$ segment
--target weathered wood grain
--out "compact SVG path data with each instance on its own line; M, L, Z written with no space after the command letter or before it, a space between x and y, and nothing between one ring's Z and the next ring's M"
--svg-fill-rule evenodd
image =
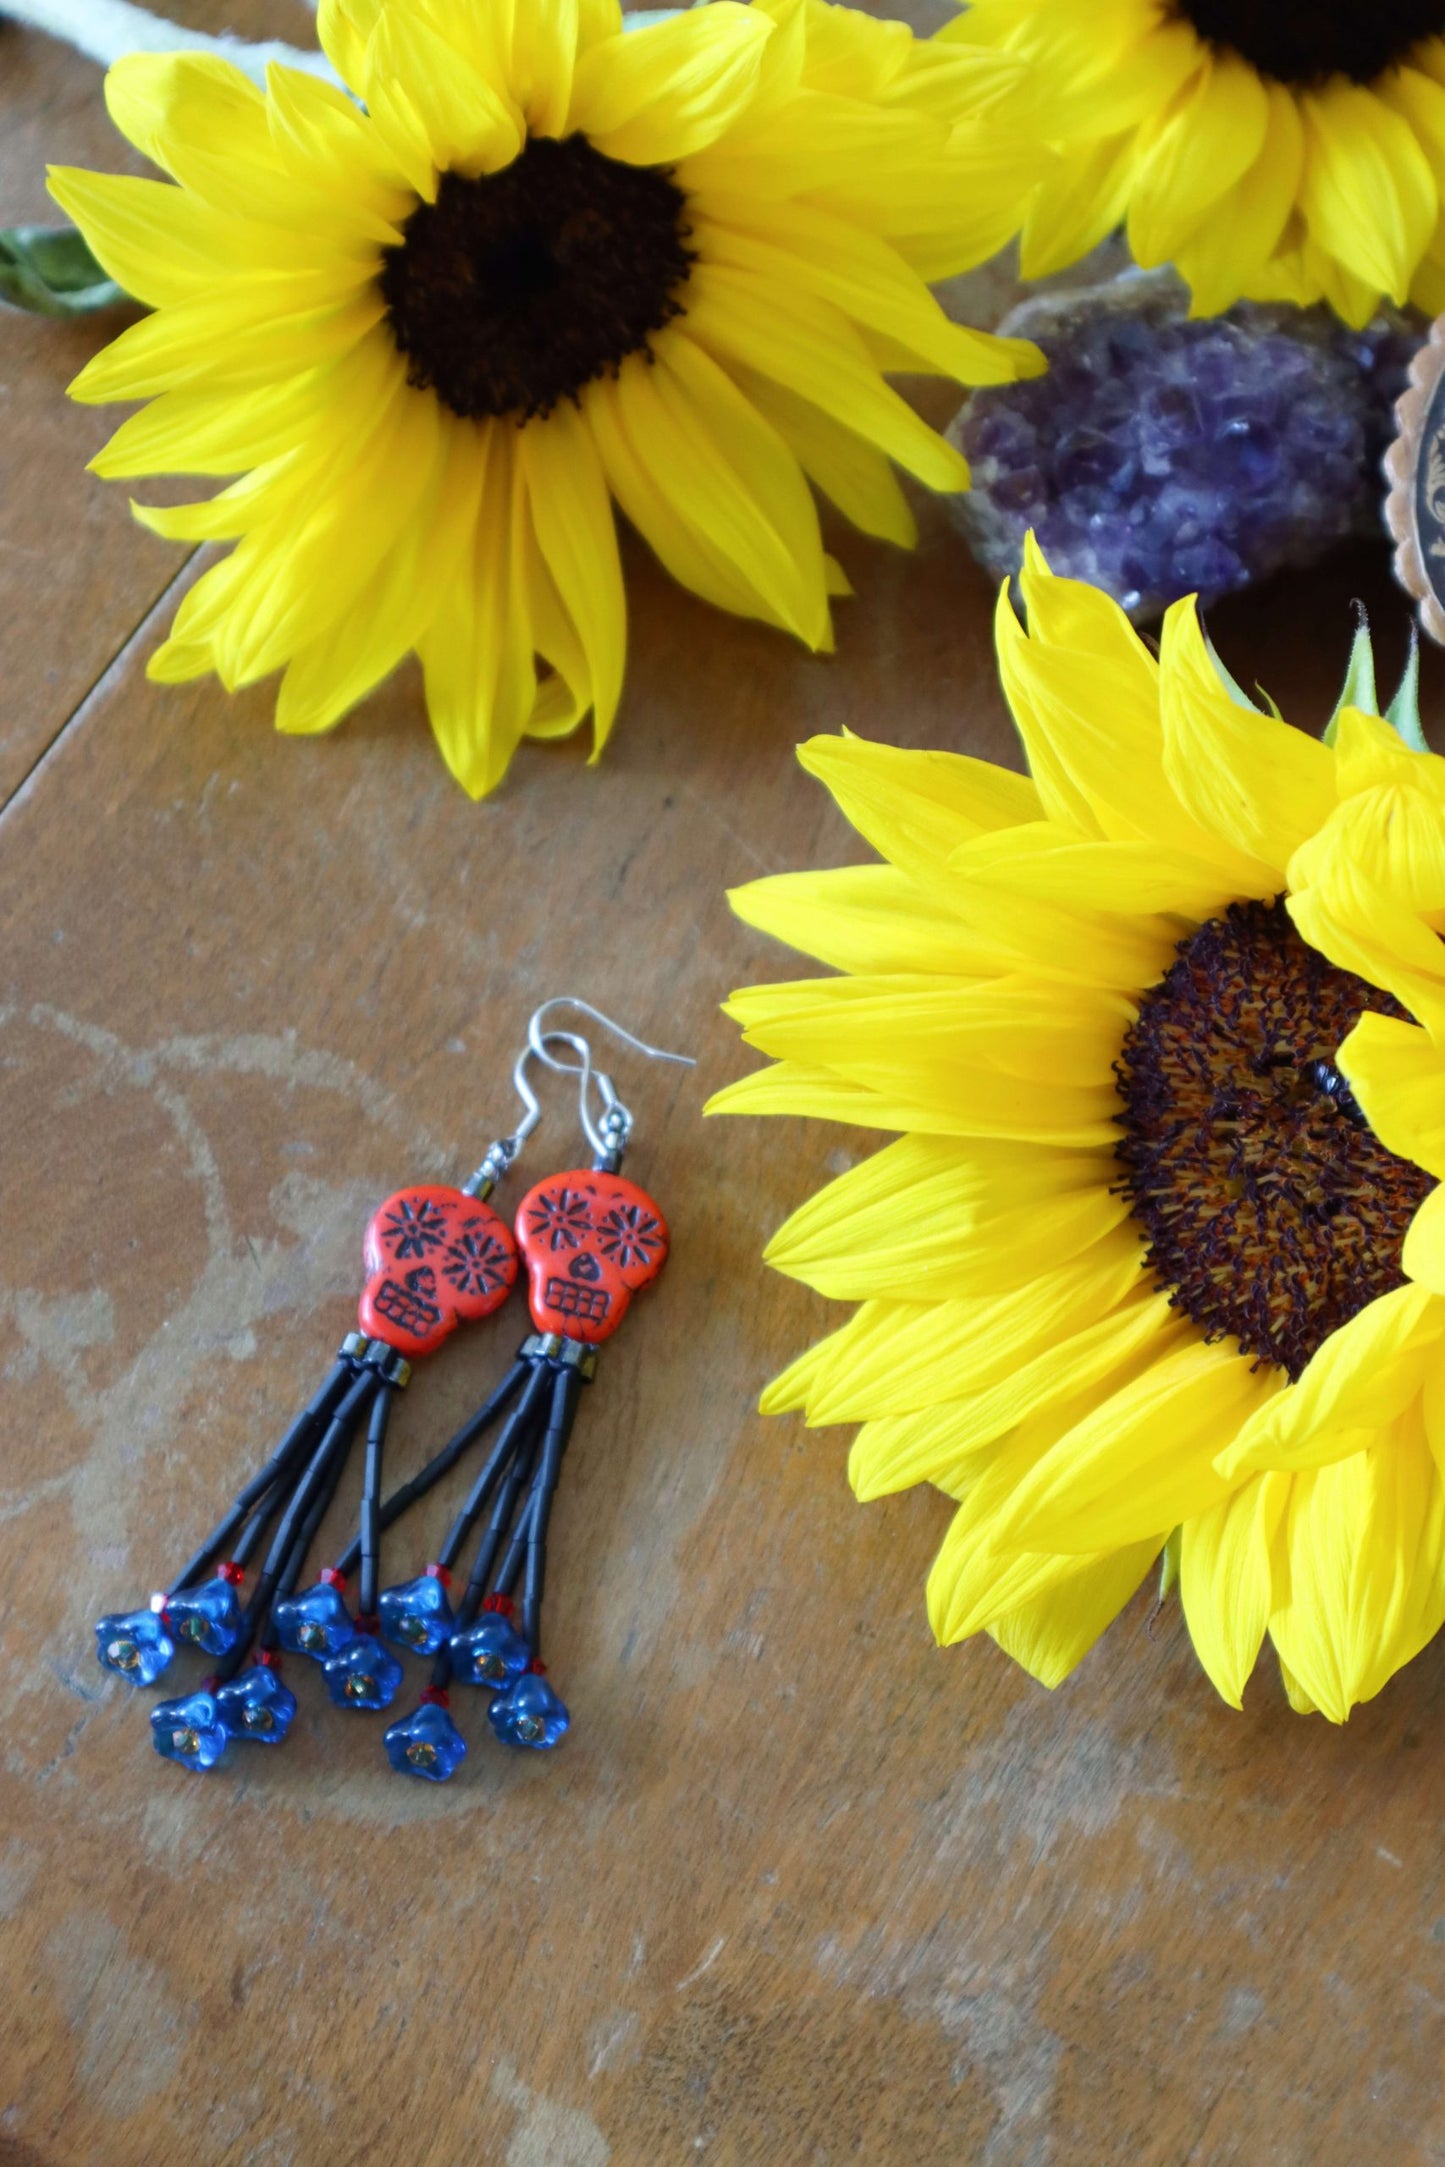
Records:
M1241 1718L1214 1700L1173 1614L1150 1637L1140 1603L1063 1691L1042 1694L986 1643L940 1656L928 1642L920 1586L948 1507L922 1492L860 1511L843 1482L844 1440L756 1417L758 1387L823 1321L822 1306L756 1265L770 1227L868 1139L789 1124L702 1123L702 1097L746 1062L715 1006L732 985L793 967L726 913L727 882L850 854L847 831L788 757L796 738L839 727L1011 756L990 656L990 590L935 511L917 561L840 540L858 587L830 663L694 604L632 551L634 634L628 711L598 771L573 746L527 753L497 801L471 808L433 758L409 673L328 743L276 740L266 697L146 686L147 608L176 565L92 502L119 497L77 477L88 425L56 410L53 333L0 326L30 492L76 513L47 527L7 489L0 527L6 622L30 626L5 708L30 784L0 816L0 1072L4 1075L0 1676L0 2161L11 2167L362 2167L474 2161L517 2167L831 2167L841 2161L1006 2167L1344 2167L1445 2157L1440 2077L1445 1666L1432 1650L1343 1733L1292 1718L1263 1678ZM398 1178L466 1167L505 1114L511 1049L534 1002L572 989L701 1059L695 1078L617 1063L641 1117L632 1170L674 1221L676 1261L602 1365L559 1499L549 1641L576 1728L555 1757L505 1760L482 1739L449 1789L404 1785L380 1764L380 1721L325 1710L312 1674L293 1741L205 1782L155 1761L140 1704L93 1668L91 1617L148 1590L308 1389L349 1320L365 1213ZM1397 654L1405 614L1366 557L1220 614L1215 630L1238 676L1322 712L1348 646L1347 597L1367 590ZM499 1370L514 1323L451 1344L400 1409L394 1464L418 1459ZM23 108L34 52L4 34L0 114ZM574 1150L561 1097L532 1163ZM387 1551L398 1574L427 1553L412 1531Z

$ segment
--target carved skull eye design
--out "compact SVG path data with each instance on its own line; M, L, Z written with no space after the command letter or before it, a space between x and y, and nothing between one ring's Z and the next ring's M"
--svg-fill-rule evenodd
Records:
M442 1277L459 1293L470 1296L485 1296L510 1287L516 1271L516 1251L504 1229L494 1229L479 1221L476 1226L468 1226L447 1246L441 1265Z
M601 1252L624 1270L649 1265L660 1248L665 1252L667 1236L665 1227L656 1212L634 1203L618 1203L601 1216L598 1227Z
M527 1229L536 1242L555 1253L561 1250L579 1248L591 1233L592 1225L589 1197L579 1191L569 1188L564 1182L534 1193L536 1200L527 1210Z
M447 1218L434 1200L424 1196L414 1197L402 1193L386 1208L381 1235L395 1260L425 1257L429 1251L441 1247L448 1231Z

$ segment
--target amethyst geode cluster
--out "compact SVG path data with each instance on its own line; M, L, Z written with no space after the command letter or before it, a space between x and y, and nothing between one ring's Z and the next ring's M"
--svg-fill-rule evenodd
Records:
M1033 297L1012 312L998 329L1035 340L1049 359L1046 376L972 394L949 431L972 465L973 491L951 501L979 561L998 576L1018 569L1025 533L1033 528L1055 572L1100 585L1138 621L1148 621L1181 595L1223 596L1288 565L1306 565L1349 534L1380 532L1380 459L1392 433L1392 409L1425 326L1398 315L1381 316L1363 331L1351 331L1325 310L1242 304L1220 318L1190 319L1186 291L1172 275L1130 273L1088 290Z

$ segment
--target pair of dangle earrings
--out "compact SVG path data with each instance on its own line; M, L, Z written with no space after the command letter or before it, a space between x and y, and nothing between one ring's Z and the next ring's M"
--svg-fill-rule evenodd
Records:
M667 1261L669 1230L653 1199L619 1173L634 1121L581 1032L549 1026L551 1012L565 1006L593 1019L646 1057L692 1064L688 1057L648 1046L584 1001L564 995L536 1010L512 1077L525 1114L461 1186L406 1186L385 1199L366 1224L359 1329L346 1335L327 1380L171 1583L143 1608L102 1618L95 1627L100 1665L134 1685L155 1684L185 1643L219 1660L201 1688L154 1707L152 1739L160 1755L196 1771L213 1767L233 1740L278 1744L292 1726L298 1701L281 1674L284 1651L315 1659L336 1705L369 1712L391 1705L404 1669L387 1645L432 1658L431 1677L414 1711L386 1729L383 1747L395 1770L444 1782L468 1751L449 1704L454 1683L485 1688L494 1735L515 1748L550 1749L569 1728L570 1714L545 1673L540 1637L549 1517L582 1392L595 1374L598 1350ZM383 1490L384 1451L392 1408L418 1360L433 1352L460 1326L500 1309L524 1264L532 1329L497 1387L440 1452L388 1496ZM594 1159L540 1182L520 1200L512 1230L489 1203L542 1117L528 1074L531 1060L578 1079L579 1115ZM436 1557L411 1581L380 1589L381 1536L487 1438L492 1440ZM337 1560L303 1588L309 1555L363 1428L365 1453L357 1532ZM482 1528L463 1589L452 1602L459 1560ZM356 1575L356 1611L346 1599Z

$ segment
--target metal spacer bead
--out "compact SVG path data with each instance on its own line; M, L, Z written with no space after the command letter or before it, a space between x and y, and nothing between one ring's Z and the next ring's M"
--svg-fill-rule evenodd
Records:
M366 1335L355 1329L346 1334L339 1349L339 1358L360 1361L365 1359L369 1343Z
M490 1197L499 1182L508 1171L516 1154L509 1140L501 1140L491 1145L477 1169L461 1187L461 1193L482 1201Z
M404 1388L412 1376L412 1364L385 1341L374 1339L366 1343L365 1360L367 1365L373 1367L384 1380L398 1389Z
M534 1333L525 1340L520 1351L524 1358L549 1360L560 1367L575 1369L585 1381L592 1381L597 1365L597 1350L593 1347L555 1333Z

